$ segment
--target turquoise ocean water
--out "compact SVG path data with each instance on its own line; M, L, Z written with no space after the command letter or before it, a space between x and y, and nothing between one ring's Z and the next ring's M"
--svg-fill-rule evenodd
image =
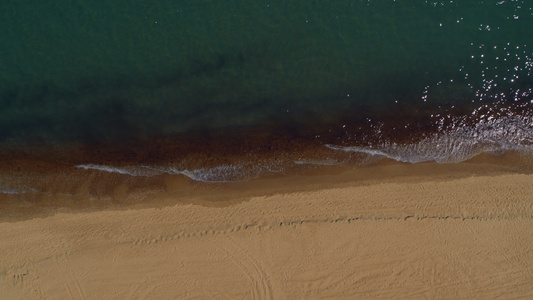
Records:
M33 149L57 149L73 146L113 148L116 157L128 152L129 147L151 151L158 140L168 144L179 144L198 139L227 141L259 139L251 145L259 148L272 142L311 141L329 151L386 157L409 162L429 161L458 162L484 152L533 150L533 1L409 1L405 0L265 1L206 0L184 1L140 0L120 1L16 1L6 0L0 4L0 147L9 153L23 152L31 156ZM82 169L96 169L133 175L172 172L207 181L237 180L242 166L222 164L209 169L178 167L117 168L109 158L107 165L89 160L77 165ZM334 158L324 157L313 162L320 164L338 163ZM303 164L311 161L292 159L292 163ZM207 151L217 152L220 148L207 146ZM264 171L263 167L252 172L254 176Z

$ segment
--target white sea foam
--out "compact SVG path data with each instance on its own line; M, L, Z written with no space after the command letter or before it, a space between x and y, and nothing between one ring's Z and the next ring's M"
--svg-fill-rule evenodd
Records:
M6 183L7 182L0 183L0 194L11 195L23 194L28 193L37 192L37 190L33 188L31 188L24 184L20 183L20 178L7 177L10 181Z
M23 194L24 192L14 189L0 189L0 194Z
M83 165L76 165L75 168L81 168L87 170L95 170L107 172L111 173L115 173L133 176L152 176L157 175L157 172L142 166L136 167L116 167L103 165L89 164Z
M263 174L270 172L276 172L277 170L269 166L256 165L249 163L250 164L238 165L221 165L210 168L200 168L191 170L183 168L171 167L158 167L157 169L169 174L175 174L184 175L196 181L209 182L231 182L248 180L260 177Z
M189 168L178 166L148 166L144 165L140 166L122 167L118 167L102 165L89 164L83 165L78 165L75 167L87 170L96 170L104 172L121 174L131 176L143 176L147 177L164 174L179 175L184 175L196 181L209 182L228 182L243 181L259 177L263 174L268 173L274 173L282 170L273 165L260 165L248 163L240 165L221 165L209 168L187 169Z
M467 160L483 152L498 153L513 150L533 152L533 117L518 117L514 116L498 119L486 119L472 126L451 126L438 133L411 144L399 144L387 142L371 147L353 146L342 146L327 144L326 147L335 150L360 153L371 160L381 157L385 157L403 162L415 163L429 161L435 161L441 163L452 163ZM244 181L260 177L269 174L283 172L288 164L316 166L328 166L341 165L344 161L331 158L308 160L304 159L291 161L265 162L247 162L240 164L230 164L192 169L185 162L171 165L165 165L114 166L91 164L76 165L77 168L134 176L142 176L146 177L164 174L179 175L184 175L196 181L207 182L227 182ZM14 192L17 190L5 189L5 193ZM368 163L367 159L363 157L361 161Z
M307 165L326 166L334 166L342 164L336 160L329 158L326 159L322 160L299 160L293 161L295 164L300 165Z
M0 178L0 194L10 195L23 194L27 193L36 192L36 190L27 186L25 182L23 177L12 174L4 174L4 177Z
M464 161L482 153L499 153L512 150L528 152L533 152L533 117L508 117L504 118L484 120L473 126L453 126L449 129L412 144L385 143L372 147L324 145L331 149L352 152L364 153L373 156L380 156L403 162L415 163L429 161L435 161L441 163L452 163Z
M173 167L169 167L167 172L171 174L179 174L184 175L192 179L197 181L208 182L227 182L244 180L248 177L240 166L230 165L221 165L211 168L201 168L192 170L184 169L178 169Z

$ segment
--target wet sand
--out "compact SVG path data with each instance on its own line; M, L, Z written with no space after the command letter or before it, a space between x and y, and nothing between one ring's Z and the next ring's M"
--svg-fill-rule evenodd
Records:
M63 206L44 197L28 200L24 208L12 198L2 200L3 215L0 229L0 299L128 299L132 298L187 299L255 299L452 298L456 299L531 298L533 289L533 176L530 168L508 167L505 163L485 157L465 163L448 165L387 163L353 170L328 169L312 174L268 178L233 184L200 184L176 177L159 178L166 188L159 192L128 191L127 187L117 187L107 205L95 205L88 209L72 200ZM31 209L41 210L48 206L48 213L38 214Z

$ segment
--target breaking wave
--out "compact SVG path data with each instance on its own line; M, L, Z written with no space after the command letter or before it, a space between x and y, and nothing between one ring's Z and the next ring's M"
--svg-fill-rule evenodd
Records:
M76 168L132 176L150 177L160 175L182 175L199 182L228 182L245 181L261 177L270 174L280 174L290 169L302 170L321 167L350 165L364 165L375 162L381 158L388 158L401 162L416 163L432 161L440 163L456 163L464 161L483 153L502 154L508 151L515 151L533 153L533 117L512 116L500 118L486 118L473 125L465 125L459 121L436 133L421 139L416 142L403 144L389 141L384 141L375 145L343 145L323 144L328 148L335 151L339 155L333 155L326 153L321 157L293 159L284 159L264 161L257 161L252 157L247 161L235 164L224 164L215 166L194 168L187 166L187 162L165 165L143 165L115 166L92 164L76 165ZM357 153L362 155L352 157L349 153ZM4 193L13 192L9 189L4 189Z
M195 181L208 182L227 182L244 181L256 178L268 173L277 173L283 170L276 164L263 165L259 164L247 163L238 165L221 165L209 168L188 169L176 166L139 166L117 167L111 166L90 164L84 165L78 165L75 167L87 170L96 170L111 173L133 176L141 176L146 177L166 174L175 175L184 175Z
M386 142L380 145L372 146L341 146L328 144L324 146L334 150L363 153L372 156L381 156L403 162L416 163L420 162L433 161L440 163L455 163L467 160L482 153L502 153L508 151L533 152L533 117L516 117L483 120L472 126L455 125L445 131L433 135L411 144L399 144Z
M20 194L25 193L14 189L0 189L0 194Z

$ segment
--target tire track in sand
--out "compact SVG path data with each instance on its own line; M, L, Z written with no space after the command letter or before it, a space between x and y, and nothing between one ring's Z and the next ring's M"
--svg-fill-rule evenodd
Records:
M229 237L226 239L216 243L212 242L213 245L226 253L227 257L231 259L243 272L246 276L251 285L252 291L252 299L274 299L270 277L264 270L264 269L257 259L248 254L246 250L239 245L232 239Z

